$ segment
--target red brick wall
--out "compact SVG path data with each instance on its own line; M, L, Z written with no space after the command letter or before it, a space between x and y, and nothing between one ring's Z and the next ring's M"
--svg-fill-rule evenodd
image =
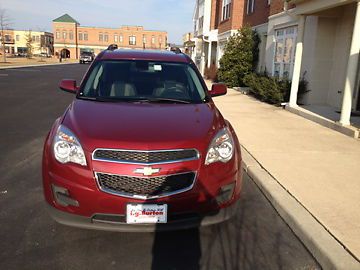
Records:
M219 7L218 0L212 0L211 5L211 17L210 28L211 30L218 29L219 19ZM221 9L221 6L220 7Z
M218 32L219 34L231 30L236 30L240 28L243 24L244 14L245 0L234 0L232 1L231 10L231 15L229 19L223 21L219 21L221 20L222 6L222 0L219 0L217 4L218 4L218 8L217 15L219 19Z
M271 0L270 11L270 16L281 12L283 11L284 4L284 0Z
M268 5L268 0L257 0L256 2L255 0L255 5L254 12L249 14L246 14L246 9L247 1L245 1L244 18L244 25L257 26L265 23L269 20L268 19L270 12L270 5Z

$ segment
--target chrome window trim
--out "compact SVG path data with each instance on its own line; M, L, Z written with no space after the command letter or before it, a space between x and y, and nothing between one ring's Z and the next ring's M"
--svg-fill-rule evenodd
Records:
M193 148L183 149L175 149L155 150L140 150L122 149L102 148L96 148L92 153L92 160L106 162L125 164L144 165L151 165L168 164L181 162L185 161L189 161L196 160L200 159L200 153L197 149ZM104 158L96 158L94 153L98 150L105 150L123 152L143 152L147 153L158 152L166 152L179 151L194 150L196 153L196 157L192 158L179 159L175 160L166 161L158 162L140 162L124 161L120 161Z
M116 174L104 172L94 171L94 174L97 185L100 191L110 194L126 198L136 199L143 200L149 200L167 197L186 192L192 189L194 186L196 182L197 178L197 171L191 171L178 173L161 175L148 177L144 176L124 175L120 174ZM122 192L117 192L110 189L105 188L101 187L100 182L99 184L98 174L105 174L119 176L148 179L166 176L172 176L176 175L187 174L188 173L193 173L194 175L192 184L189 187L172 192L165 193L161 195L151 196L133 195L128 193Z

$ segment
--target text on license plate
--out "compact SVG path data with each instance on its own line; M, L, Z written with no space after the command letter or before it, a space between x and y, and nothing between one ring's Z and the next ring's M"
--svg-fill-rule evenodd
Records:
M139 223L166 223L167 221L167 205L165 204L129 204L127 205L126 214L126 222L130 224Z

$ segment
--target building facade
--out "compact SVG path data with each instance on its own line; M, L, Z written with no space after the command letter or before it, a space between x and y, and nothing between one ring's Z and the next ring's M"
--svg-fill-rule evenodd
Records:
M163 31L158 31L146 30L141 26L122 26L119 28L105 28L99 27L81 26L77 21L67 14L53 20L54 46L55 54L64 58L78 59L82 51L91 51L97 54L108 47L111 44L117 44L119 48L134 49L165 49L167 42L167 32Z
M39 55L42 53L49 55L53 55L54 51L53 43L54 43L53 37L52 33L40 31L22 30L4 30L5 49L5 53L9 55L19 55L17 54L25 55L29 53L29 41L32 48L32 55ZM1 32L0 34L0 40L2 40Z
M208 68L212 65L219 66L219 61L223 55L226 43L229 37L235 34L239 28L243 25L244 19L244 4L245 0L197 0L195 4L194 16L193 16L195 45L195 61L201 73L204 74L205 68Z
M334 112L339 112L339 122L343 125L349 125L352 111L360 112L360 62L359 58L360 46L360 0L218 0L197 0L194 15L194 36L197 40L196 45L196 62L201 71L210 66L214 59L217 66L222 56L228 38L244 25L249 25L258 33L260 38L258 72L266 71L271 76L293 80L289 105L295 107L299 103L306 105L326 106ZM301 78L307 79L309 91L301 99L297 101L297 94Z
M343 125L350 125L351 111L360 111L360 60L359 56L360 50L360 0L329 0L325 1L317 0L307 1L291 0L290 3L297 5L291 8L285 3L284 12L275 17L274 21L284 20L281 23L285 35L291 28L296 29L296 42L292 80L292 86L289 106L296 107L299 81L302 75L306 72L310 90L306 95L302 103L326 106L340 112L339 122ZM274 24L275 34L278 28Z

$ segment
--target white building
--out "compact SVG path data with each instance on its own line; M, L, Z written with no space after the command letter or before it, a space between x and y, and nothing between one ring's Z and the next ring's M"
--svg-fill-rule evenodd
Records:
M199 69L202 75L204 75L205 67L210 67L211 64L216 64L218 60L217 55L217 42L218 30L211 27L212 4L212 0L196 0L196 2L193 19L194 25L195 54L194 61Z
M307 105L325 106L341 113L340 121L341 125L349 125L351 111L360 111L359 81L360 77L359 65L360 39L360 4L359 0L291 0L285 3L285 11L269 17L267 41L266 46L266 67L272 74L292 79L292 86L289 107L297 107L297 96L299 81L302 75L306 72L306 79L309 83L309 91L300 102ZM288 9L294 3L296 7Z

